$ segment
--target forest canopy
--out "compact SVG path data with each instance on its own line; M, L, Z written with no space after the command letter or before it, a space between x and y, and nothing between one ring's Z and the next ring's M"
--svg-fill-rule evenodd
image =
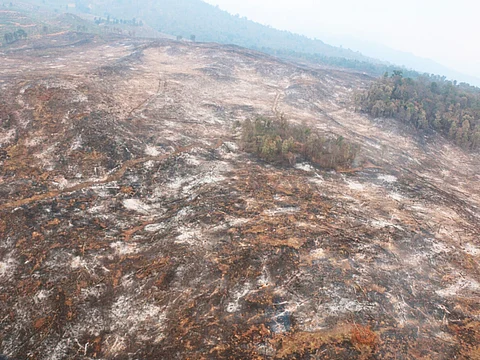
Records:
M476 150L480 149L480 89L464 84L459 85L455 82L447 81L438 77L432 77L422 76L415 79L404 77L401 71L395 71L390 77L387 73L371 85L367 91L359 95L356 100L359 110L367 113L375 117L392 117L409 124L420 130L435 130L458 145L466 149Z

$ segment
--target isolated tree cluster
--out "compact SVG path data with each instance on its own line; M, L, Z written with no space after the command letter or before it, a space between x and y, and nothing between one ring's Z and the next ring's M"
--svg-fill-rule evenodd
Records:
M289 165L293 165L299 161L308 161L317 166L328 169L345 168L350 168L358 152L358 146L348 142L342 137L331 137L322 135L313 131L308 126L292 124L283 117L279 120L274 120L260 117L253 120L246 120L242 125L242 146L245 151L256 155L266 162L277 164Z
M457 83L444 80L434 81L428 77L420 77L416 79L405 78L401 72L397 71L390 76L386 74L380 79L373 83L367 91L356 97L357 105L361 111L365 112L375 117L392 117L412 125L418 130L435 130L458 145L466 149L476 150L480 149L480 89L464 84L457 85Z
M19 30L9 33L5 33L4 35L4 39L7 44L13 43L14 42L20 39L25 39L27 38L27 34L23 29L19 29Z
M113 24L118 25L120 24L134 26L142 26L144 25L142 20L138 21L137 20L136 18L128 19L120 19L113 17L112 18L108 15L105 19L101 17L95 17L94 19L94 23L98 25L103 24Z

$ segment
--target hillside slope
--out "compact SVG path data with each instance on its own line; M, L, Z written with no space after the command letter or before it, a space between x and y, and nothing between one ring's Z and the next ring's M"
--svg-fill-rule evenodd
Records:
M366 76L342 71L322 70L280 61L263 54L232 46L89 36L80 42L71 40L79 34L58 34L25 51L4 48L0 65L0 348L0 352L15 359L304 359L387 359L398 358L473 359L479 357L480 234L480 160L478 154L468 154L437 136L417 137L412 130L392 120L373 119L354 112L352 93L367 88L372 80ZM275 120L283 117L327 135L340 136L361 147L353 169L325 170L304 162L293 167L269 165L242 151L239 140L239 127L245 120L261 116Z
M310 54L315 53L327 56L359 60L381 62L364 56L358 52L329 45L319 40L315 40L296 34L275 29L229 13L200 0L146 0L140 2L136 0L106 0L84 1L76 0L76 11L87 12L96 16L129 19L135 18L140 19L155 29L164 33L189 39L193 34L199 42L215 42L227 44L234 44L251 48L259 48L263 47L301 52ZM30 2L40 5L62 10L58 0L30 0Z
M50 36L66 32L78 32L95 35L114 35L154 39L159 38L167 38L174 39L174 37L159 32L146 24L137 24L101 21L101 23L97 21L95 16L81 12L74 8L59 6L58 2L48 2L50 3L30 1L32 2L17 2L6 5L0 6L0 41L3 46L10 45L14 43L18 46L28 46L28 39L37 39ZM5 34L12 34L19 30L26 32L26 38L12 39L8 42Z

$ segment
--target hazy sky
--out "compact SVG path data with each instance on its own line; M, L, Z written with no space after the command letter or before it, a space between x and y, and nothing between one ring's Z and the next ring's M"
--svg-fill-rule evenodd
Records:
M292 31L322 40L322 35L348 35L389 46L394 49L413 53L418 56L429 58L461 72L480 77L480 44L479 40L480 30L480 1L474 0L321 0L205 0L231 13L247 17L252 20L278 28Z

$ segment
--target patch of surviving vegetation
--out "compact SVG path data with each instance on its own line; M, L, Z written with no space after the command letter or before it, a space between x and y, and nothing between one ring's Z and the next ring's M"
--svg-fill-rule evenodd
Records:
M404 78L402 71L395 71L389 78L388 73L373 83L367 91L359 95L356 100L360 110L375 117L393 117L413 126L420 130L433 130L465 149L476 150L480 149L480 89L464 84L459 84L441 79L422 77L416 79Z
M341 136L329 136L318 133L304 125L299 125L291 123L283 117L279 120L275 120L259 117L254 120L247 119L242 125L242 134L241 141L243 149L248 152L254 154L266 162L293 166L300 161L308 161L317 166L329 169L350 168L357 156L359 148L358 145L350 143Z

